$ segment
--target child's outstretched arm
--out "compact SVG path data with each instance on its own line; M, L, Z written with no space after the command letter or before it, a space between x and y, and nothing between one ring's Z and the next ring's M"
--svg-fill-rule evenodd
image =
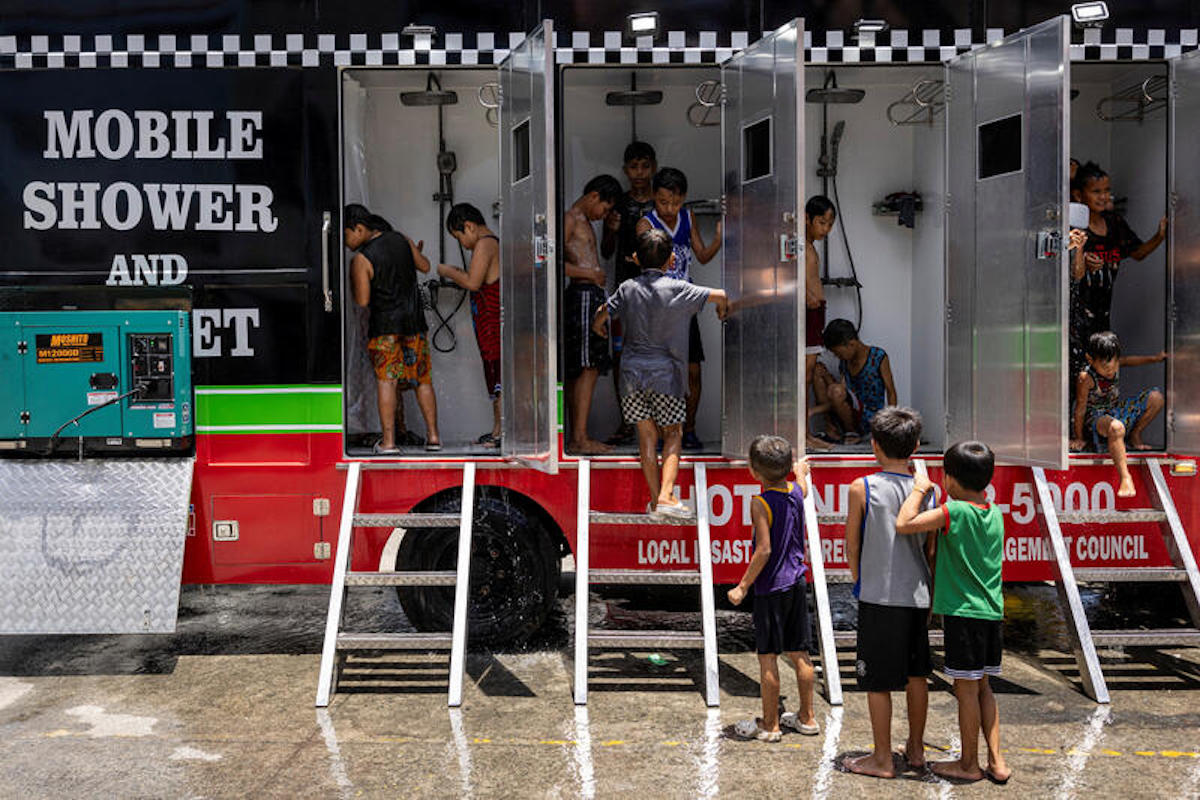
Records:
M760 499L759 502L752 501L751 510L751 523L755 538L755 547L753 555L740 582L726 594L733 605L739 605L745 597L749 589L768 562L771 551L770 528L765 502Z
M1162 362L1167 360L1168 355L1165 351L1161 351L1153 355L1133 355L1120 357L1119 362L1120 366L1138 366Z
M861 538L863 518L865 514L866 490L865 479L853 481L849 487L847 513L844 536L845 540L846 556L853 583L857 584L859 580L859 565L861 554Z
M892 373L890 366L890 359L886 354L881 362L880 371L885 387L887 400L887 404L893 406L897 404L897 394Z
M933 483L925 475L916 475L914 479L913 489L905 499L898 514L896 522L896 533L901 534L914 534L939 530L945 526L946 512L942 507L921 511L926 495L933 490Z
M607 303L600 306L596 313L592 322L592 329L595 334L604 338L608 338L608 333L607 324L609 320L609 312Z
M471 291L476 291L482 286L492 260L497 256L498 244L494 239L481 239L474 248L470 262L466 270L447 264L438 264L437 273L440 277L449 279L461 288Z
M726 292L722 289L711 289L709 295L707 302L716 304L716 312L719 319L724 320L727 318L729 311L729 302Z
M1081 451L1086 443L1083 437L1083 430L1086 413L1088 394L1094 386L1094 380L1085 372L1081 372L1076 378L1075 402L1071 417L1071 439L1069 445L1071 451Z
M687 213L691 218L691 246L696 259L702 264L707 264L716 254L720 250L722 242L723 220L718 220L713 242L709 245L705 245L696 227L694 217L689 209L680 213Z

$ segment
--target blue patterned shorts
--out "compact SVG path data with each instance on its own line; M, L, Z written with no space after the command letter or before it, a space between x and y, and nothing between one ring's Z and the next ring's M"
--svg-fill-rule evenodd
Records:
M1102 436L1097 429L1097 425L1100 419L1107 416L1121 422L1128 432L1146 412L1148 407L1148 400L1151 393L1160 390L1156 387L1141 391L1136 397L1122 398L1113 406L1104 408L1088 409L1088 415L1085 421L1085 430L1091 432L1093 445L1098 452L1107 449L1107 438Z

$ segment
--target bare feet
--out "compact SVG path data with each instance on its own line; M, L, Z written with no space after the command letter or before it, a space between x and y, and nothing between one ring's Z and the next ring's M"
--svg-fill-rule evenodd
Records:
M881 778L894 778L896 774L893 761L890 753L886 753L886 763L876 757L876 752L851 759L846 759L844 763L847 770L855 774L864 775Z
M606 454L612 452L612 447L597 440L588 438L582 441L573 441L568 444L568 451L572 453L587 455L593 455Z
M1121 480L1117 493L1117 497L1127 498L1136 496L1136 489L1131 477L1126 477Z
M939 777L954 781L967 782L973 782L981 780L985 777L983 772L979 769L978 765L974 765L973 769L964 766L960 760L936 762L930 765L932 772Z
M1152 446L1145 443L1138 437L1131 436L1128 441L1128 448L1135 451L1149 451L1153 449Z
M832 449L832 445L810 434L806 435L806 449L810 451L816 451L827 452Z
M1003 763L998 763L994 764L990 763L985 771L985 776L994 783L1002 785L1006 783L1012 774L1012 770Z
M917 770L923 770L926 766L926 760L924 754L924 742L914 743L910 741L905 746L901 753L910 768Z

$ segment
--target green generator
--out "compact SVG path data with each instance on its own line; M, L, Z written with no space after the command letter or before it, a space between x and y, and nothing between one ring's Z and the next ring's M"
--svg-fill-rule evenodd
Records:
M194 402L192 397L190 299L178 294L112 292L95 287L79 288L76 293L64 288L49 290L4 290L0 295L0 420L0 455L172 453L191 452L194 440Z

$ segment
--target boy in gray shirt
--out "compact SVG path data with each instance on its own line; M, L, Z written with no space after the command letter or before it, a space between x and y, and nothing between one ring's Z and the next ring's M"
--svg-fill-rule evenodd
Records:
M892 406L881 409L870 422L873 452L882 471L853 482L850 487L845 537L848 561L858 600L857 675L859 687L867 691L875 752L845 762L848 771L883 778L895 777L890 731L892 707L891 692L903 689L906 693L909 730L904 756L910 769L925 769L923 737L928 705L928 678L931 668L928 638L928 620L931 597L931 573L926 548L927 534L898 535L895 522L902 504L914 487L908 462L919 443L922 426L920 414L911 408Z
M594 316L593 331L606 337L609 317L622 319L624 339L619 378L620 403L624 422L636 426L642 470L651 494L647 512L655 515L688 516L688 510L674 495L686 409L688 348L691 319L707 303L714 303L719 317L723 320L728 306L725 291L703 287L665 276L674 259L671 237L663 231L653 229L638 235L633 259L642 273L623 282ZM656 447L660 435L663 441L662 464L660 475Z

